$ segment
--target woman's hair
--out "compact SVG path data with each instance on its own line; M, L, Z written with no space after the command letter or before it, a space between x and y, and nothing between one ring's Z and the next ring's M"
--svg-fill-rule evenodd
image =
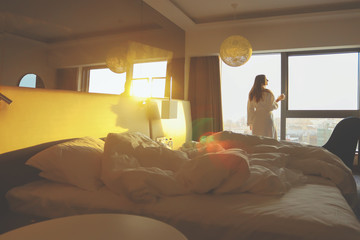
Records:
M255 77L255 80L252 88L249 93L249 99L250 101L255 98L255 101L258 102L262 99L262 93L265 92L270 91L261 87L265 85L265 81L266 77L264 74L260 74Z

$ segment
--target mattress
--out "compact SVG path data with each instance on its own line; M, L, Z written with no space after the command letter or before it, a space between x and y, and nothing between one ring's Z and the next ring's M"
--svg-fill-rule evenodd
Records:
M181 231L189 240L202 239L212 240L253 239L328 239L360 239L360 224L340 191L332 182L322 179L323 184L307 184L294 187L283 195L269 196L248 193L215 195L211 194L194 194L178 196L164 197L153 203L135 203L123 195L116 194L104 186L97 191L87 191L71 185L58 183L46 180L41 180L11 189L6 196L11 210L20 213L52 218L81 214L96 213L125 213L151 217L166 222Z

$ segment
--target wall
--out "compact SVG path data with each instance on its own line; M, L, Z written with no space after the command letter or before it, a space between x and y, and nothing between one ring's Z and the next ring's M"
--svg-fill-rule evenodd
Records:
M0 100L0 153L1 153L42 143L55 140L88 136L99 137L105 137L110 132L138 131L150 136L149 110L148 105L143 104L144 99L137 99L129 97L122 97L118 95L99 94L60 90L35 89L4 86L0 86L0 92L9 98L14 101L9 105ZM188 102L179 100L178 119L168 119L160 120L158 117L154 119L151 126L153 138L160 136L170 136L174 137L174 147L178 148L186 141L191 140L191 127L190 106ZM160 116L161 108L157 108L162 100L153 100L155 108L151 108L151 112L152 116Z
M360 15L360 10L355 11L347 11L335 13L304 14L295 16L287 16L227 22L215 24L200 24L186 32L186 56L203 56L211 54L218 54L220 45L225 38L229 36L238 34L244 36L251 42L254 52L277 51L300 49L327 48L339 47L360 46L360 33L359 29Z
M27 39L9 34L3 33L0 36L0 85L16 86L24 75L28 73L35 73L42 78L47 88L54 88L55 68L49 64L48 57L48 45L40 42Z
M232 35L241 35L247 38L253 46L253 53L278 52L293 50L304 50L334 48L343 48L360 47L360 33L359 29L360 17L360 10L354 11L344 11L314 14L303 14L295 16L286 16L225 22L214 24L198 24L186 32L186 40L185 91L185 99L187 99L188 76L189 70L189 58L193 56L200 56L217 55L221 44L223 40Z
M133 41L159 48L172 52L174 59L182 59L182 69L183 67L185 48L185 32L160 14L146 5L144 5L144 28L124 29L116 33L114 32L101 34L89 37L83 36L72 40L64 39L60 41L49 43L36 41L21 37L5 33L0 33L0 85L13 86L17 86L21 76L31 72L39 75L43 80L47 88L54 88L59 84L56 84L56 70L60 68L89 66L94 65L105 65L106 56L113 48L121 46L128 41ZM157 24L148 26L146 20L148 19ZM178 81L184 81L183 74ZM153 56L147 56L149 60Z

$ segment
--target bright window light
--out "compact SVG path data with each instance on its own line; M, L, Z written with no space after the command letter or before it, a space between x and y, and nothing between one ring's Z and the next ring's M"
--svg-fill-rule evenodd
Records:
M145 78L162 77L166 77L167 61L162 61L158 62L154 62L140 63L134 64L133 69L133 78Z
M166 79L164 78L152 78L151 91L151 96L157 98L164 98L165 94L165 85Z
M149 97L164 98L165 96L166 73L167 69L167 61L161 61L157 62L137 63L133 65L133 79L131 85L130 91L130 95L140 97ZM94 93L119 94L123 93L125 91L126 73L117 74L113 72L107 68L103 68L99 69L90 69L89 80L89 92Z
M285 129L280 128L280 108L274 111L275 124L279 134L282 129L285 134L285 140L290 141L321 146L327 141L336 125L343 118L338 118L335 113L333 118L327 117L321 117L321 112L325 110L334 110L338 111L351 110L358 110L359 52L344 52L342 53L318 53L303 55L288 55L288 62L288 72L288 92L287 96L288 104L288 109L283 113L286 120ZM246 105L249 91L257 74L265 74L269 79L269 89L271 89L276 97L280 94L281 84L281 54L256 54L251 57L248 63L240 67L230 67L225 64L221 64L221 82L224 130L230 130L235 132L251 134L251 132L246 124ZM291 110L302 110L303 112L300 117L294 118L287 115ZM316 114L319 116L311 117L307 116L311 111L311 115Z
M160 62L156 62L140 63L134 64L133 69L133 78L130 93L132 96L143 97L149 97L164 98L165 96L166 73L167 69L167 61L162 61Z
M107 68L102 68L104 69L91 69L90 71L89 84L89 92L94 93L118 94L119 94L123 93L125 89L126 73L124 73L118 74L113 72Z
M357 110L358 68L358 53L334 53L332 54L309 55L303 56L290 56L289 59L289 110Z
M133 96L140 97L144 97L146 98L151 96L151 86L148 79L134 79L132 82L131 86L130 95Z

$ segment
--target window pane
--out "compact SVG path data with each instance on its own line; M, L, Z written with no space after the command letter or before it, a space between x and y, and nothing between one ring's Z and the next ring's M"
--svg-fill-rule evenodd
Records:
M118 94L119 94L123 93L125 89L126 73L124 73L118 74L113 72L109 69L107 68L103 68L105 69L91 69L90 71L89 84L89 92L96 93Z
M253 55L247 63L239 67L231 67L222 62L221 63L221 88L222 100L223 122L223 129L241 133L252 134L247 124L247 101L249 92L254 82L256 75L261 74L265 74L269 80L268 88L271 89L276 97L281 94L281 58L280 54L259 54L257 55ZM278 134L280 135L280 109L273 112Z
M37 88L36 87L36 75L34 74L27 74L20 80L19 87Z
M166 79L164 78L154 78L152 79L151 90L152 88L151 96L157 98L164 98L165 94L165 85Z
M318 118L320 119L312 118L286 118L286 140L296 142L313 145L322 146L327 142L333 131L338 122L342 120L341 118Z
M148 79L135 79L132 81L130 93L132 95L130 96L145 97L150 97L151 95L151 87Z
M167 61L163 61L159 62L154 62L142 63L134 64L133 69L133 78L143 78L162 77L166 77Z
M289 93L288 110L357 110L358 53L337 53L335 54L307 55L308 56L289 56Z
M140 63L134 64L133 69L133 78L132 82L133 82L131 91L131 95L135 96L144 97L151 97L164 98L165 94L165 89L167 65L167 61L162 61L158 62L154 62ZM150 80L147 84L138 82L142 77Z

